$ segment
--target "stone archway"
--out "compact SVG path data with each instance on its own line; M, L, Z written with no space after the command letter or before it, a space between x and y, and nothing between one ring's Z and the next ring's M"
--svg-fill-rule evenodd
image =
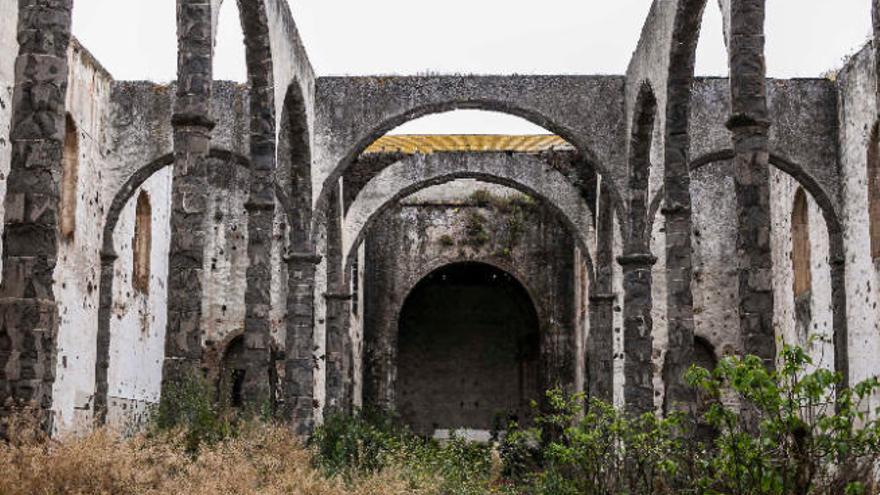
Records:
M513 275L489 264L466 262L442 266L421 279L408 294L400 310L398 329L396 412L419 434L430 435L457 429L487 431L505 427L509 420L526 420L530 414L530 402L541 398L539 325L537 311L527 290Z

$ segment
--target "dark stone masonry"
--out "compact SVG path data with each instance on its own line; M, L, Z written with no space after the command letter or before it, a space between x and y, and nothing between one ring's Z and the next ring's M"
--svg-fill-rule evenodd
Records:
M0 0L0 167L3 225L0 295L0 419L28 402L39 407L46 430L54 434L87 431L100 423L131 431L141 427L162 395L192 377L202 377L230 407L265 407L304 435L328 415L373 405L395 411L420 434L440 436L459 428L478 440L513 417L527 420L548 387L582 392L636 412L682 410L697 406L682 374L694 362L710 365L726 354L756 354L773 368L782 343L802 345L821 366L841 372L849 384L880 374L880 262L880 193L873 191L880 176L880 51L872 40L827 77L768 80L764 60L764 0L722 0L730 78L694 77L696 48L706 0L657 0L650 10L625 75L315 76L285 0L238 0L249 79L244 85L214 80L212 66L219 0L177 0L178 80L170 85L115 80L71 34L73 0ZM418 117L458 109L475 109L518 116L546 129L546 136L394 135L388 131ZM880 35L880 4L872 1L874 36Z

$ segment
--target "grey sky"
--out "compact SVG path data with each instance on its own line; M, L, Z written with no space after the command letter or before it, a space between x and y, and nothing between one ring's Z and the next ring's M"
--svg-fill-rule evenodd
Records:
M650 6L651 0L448 0L437 2L406 0L290 0L290 5L316 72L320 75L351 74L477 73L482 74L623 74ZM117 78L173 81L176 71L175 0L75 0L74 33ZM861 47L870 33L870 0L767 0L767 74L774 77L813 77L841 65L843 57ZM523 120L479 112L457 112L427 117L398 128L396 132L489 133L521 133L542 132ZM226 0L221 14L214 74L217 79L245 80L244 53L234 0ZM697 71L698 75L726 75L726 54L721 33L721 17L714 0L709 0L698 52Z

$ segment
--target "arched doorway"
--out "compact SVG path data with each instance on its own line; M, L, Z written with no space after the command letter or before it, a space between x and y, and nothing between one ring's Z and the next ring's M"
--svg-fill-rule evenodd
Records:
M509 420L526 421L531 413L530 402L541 397L539 319L531 297L521 283L508 273L488 264L473 262L449 264L432 272L420 281L407 296L400 313L399 323L396 407L402 419L418 434L433 435L440 430L491 430L506 427Z

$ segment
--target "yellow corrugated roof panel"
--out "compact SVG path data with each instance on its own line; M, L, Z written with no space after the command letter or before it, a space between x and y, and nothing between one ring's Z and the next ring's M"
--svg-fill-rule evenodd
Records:
M437 152L537 152L555 150L568 150L573 149L569 143L559 136L547 134L548 135L387 135L380 138L368 147L363 153L382 153L429 154Z

